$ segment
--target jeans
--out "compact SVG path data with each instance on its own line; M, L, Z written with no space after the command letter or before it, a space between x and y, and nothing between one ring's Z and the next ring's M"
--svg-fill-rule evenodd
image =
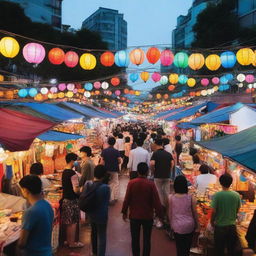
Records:
M176 241L176 246L177 256L189 256L190 254L190 250L192 243L194 232L193 232L189 234L182 234L174 233L175 243Z
M92 250L93 254L97 255L98 256L105 256L106 248L107 224L107 223L102 224L98 224L93 222L91 222L91 234Z
M153 220L145 220L131 219L130 222L130 227L132 239L132 246L133 256L140 256L140 235L141 225L143 229L143 256L150 256L151 246L151 236L153 224Z
M241 255L239 251L239 241L235 225L232 225L228 226L222 226L224 227L219 226L215 226L214 234L215 248L215 254L219 256L224 256L225 254L225 250L227 247L228 255L229 256L236 256Z
M111 190L111 201L116 200L118 199L119 193L119 183L118 172L109 172L110 176L109 186Z
M170 179L163 179L155 178L154 181L155 184L160 198L161 204L166 207L167 207L168 203L168 197L170 193Z

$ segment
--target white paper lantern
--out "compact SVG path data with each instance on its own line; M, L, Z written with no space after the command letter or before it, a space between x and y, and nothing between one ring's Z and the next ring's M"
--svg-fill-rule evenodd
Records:
M85 97L88 98L92 95L91 94L89 91L85 91L84 94Z
M202 96L207 96L208 92L207 94L207 90L202 90L201 93Z
M103 82L101 85L102 89L106 90L107 88L108 90L109 84L107 82Z
M243 87L243 83L238 83L240 84L237 84L239 88L242 88Z
M212 89L208 89L207 92L208 95L211 95L212 93Z
M237 80L240 82L244 82L246 77L245 76L244 74L240 74L237 76Z
M251 89L253 88L253 85L252 84L248 84L248 88Z
M42 93L40 94L46 95L48 92L49 91L48 88L44 87L42 88L41 88L40 92Z

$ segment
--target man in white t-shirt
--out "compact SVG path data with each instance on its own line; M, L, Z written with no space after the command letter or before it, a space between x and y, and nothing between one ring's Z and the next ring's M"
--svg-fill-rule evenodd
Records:
M215 175L211 174L210 173L210 167L204 164L200 166L199 171L202 173L196 177L196 181L195 185L197 189L197 193L200 195L204 195L207 189L211 185L215 185L217 182L217 178Z

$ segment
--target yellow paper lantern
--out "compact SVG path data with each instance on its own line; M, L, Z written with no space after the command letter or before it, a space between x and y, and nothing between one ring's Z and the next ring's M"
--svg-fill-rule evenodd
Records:
M162 97L162 95L158 93L157 95L156 93L156 98L159 99L163 98Z
M215 71L219 69L221 65L221 60L219 56L215 54L212 54L208 56L205 61L205 64L208 69L212 71Z
M239 50L236 55L238 63L244 66L245 66L252 64L255 60L255 54L253 50L249 48L243 48Z
M10 37L3 37L0 42L0 51L2 55L8 58L14 58L19 52L20 48L19 44L14 38Z
M195 54L191 54L188 61L189 67L194 70L198 70L200 69L204 66L205 60L205 59L203 55L199 53L193 53Z
M214 86L213 88L215 92L218 91L219 87L218 86Z
M193 78L189 78L187 82L188 86L190 87L194 87L196 84L196 80Z
M74 95L75 94L71 91L68 91L66 94L66 95L68 98L72 98Z
M149 80L150 74L147 72L142 72L140 75L142 80L145 82L147 82L148 78Z
M4 97L4 91L0 91L0 98Z
M179 79L179 78L178 74L177 74L173 73L175 74L170 74L169 77L169 82L172 84L177 84Z
M0 82L4 81L4 76L2 75L0 75Z
M87 53L83 54L80 58L80 65L83 69L87 70L91 70L95 68L97 63L95 56L91 54Z
M136 91L135 94L136 96L140 96L141 94L141 92L140 91Z
M60 98L60 99L65 97L65 93L63 92L59 92L58 94L58 98Z
M42 101L43 100L43 96L40 92L39 94L38 94L33 98L37 101Z

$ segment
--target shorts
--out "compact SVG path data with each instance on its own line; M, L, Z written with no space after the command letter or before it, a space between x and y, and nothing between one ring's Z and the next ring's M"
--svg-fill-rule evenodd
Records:
M80 210L78 204L78 199L73 200L65 199L64 199L62 204L61 219L62 223L67 225L79 223L80 219Z

